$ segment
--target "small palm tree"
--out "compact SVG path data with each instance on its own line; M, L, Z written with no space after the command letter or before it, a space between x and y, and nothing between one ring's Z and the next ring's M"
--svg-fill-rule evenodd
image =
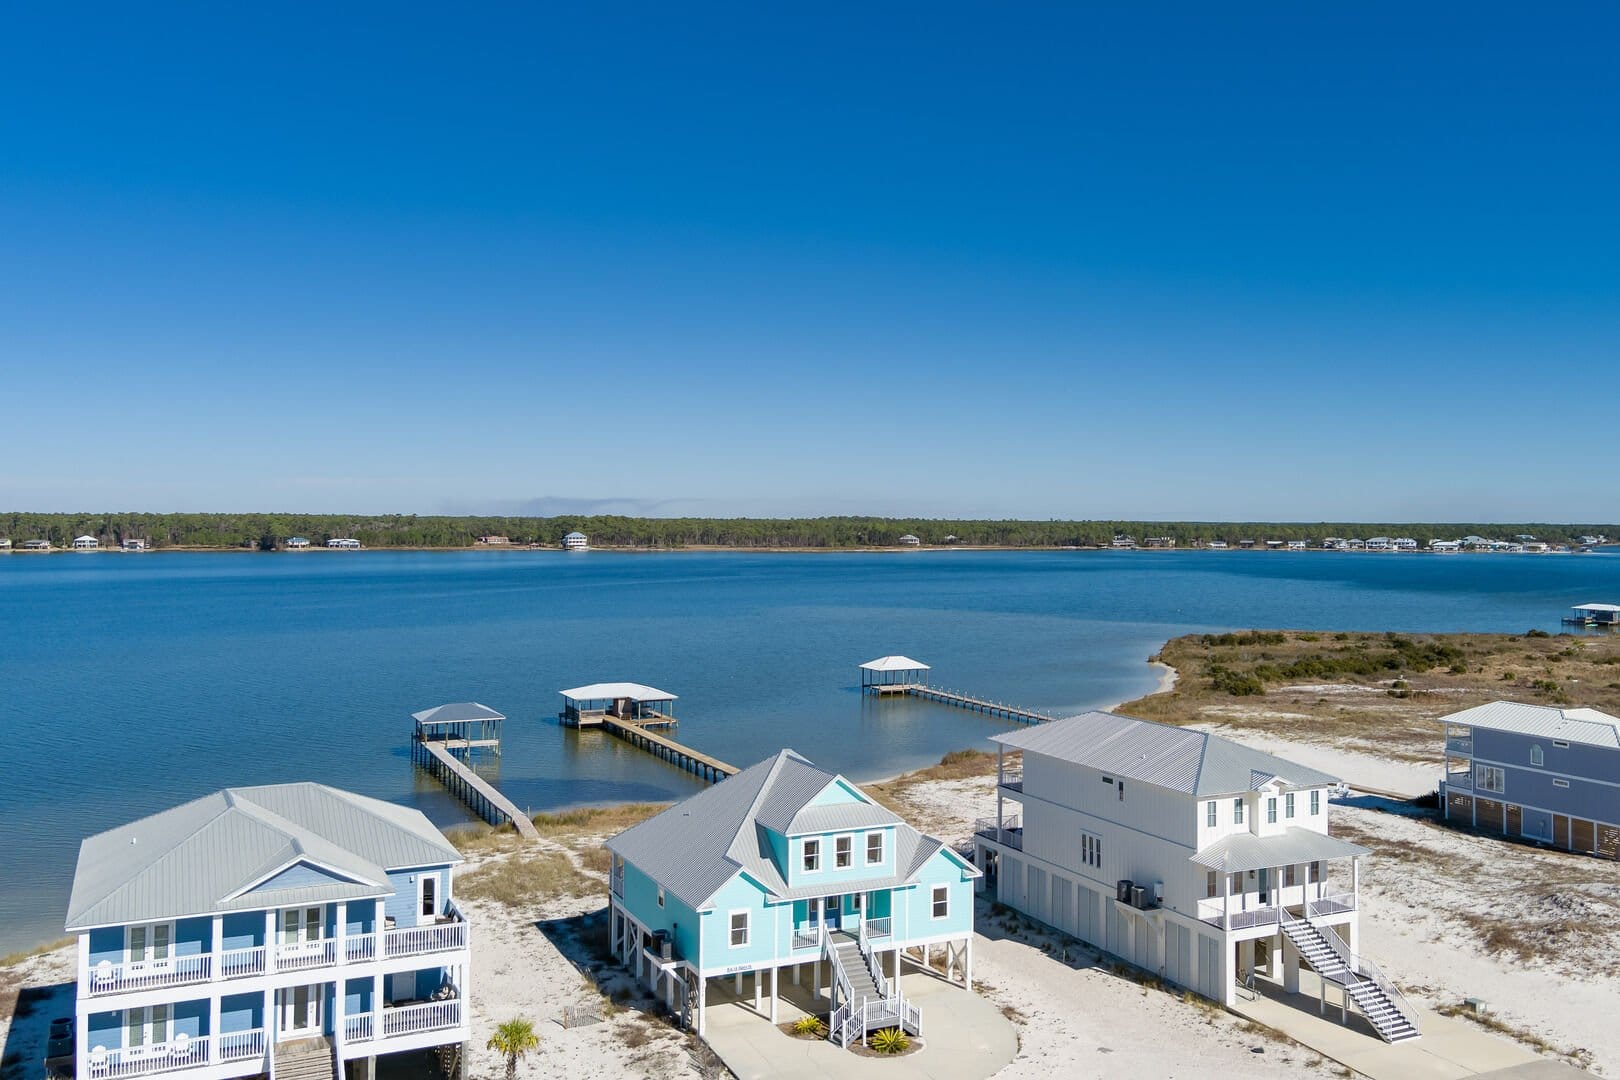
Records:
M540 1041L530 1020L519 1018L512 1018L500 1024L488 1041L487 1047L506 1056L506 1080L514 1080L519 1060L538 1047Z

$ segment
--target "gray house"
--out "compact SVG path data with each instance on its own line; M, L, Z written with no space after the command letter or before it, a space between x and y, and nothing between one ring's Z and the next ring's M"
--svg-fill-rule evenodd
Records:
M1620 858L1620 719L1592 708L1563 708L1498 701L1444 716L1446 765L1439 797L1446 819L1507 836L1547 843L1562 849Z

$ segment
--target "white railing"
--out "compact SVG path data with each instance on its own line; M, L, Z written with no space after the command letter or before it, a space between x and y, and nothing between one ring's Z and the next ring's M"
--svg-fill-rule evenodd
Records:
M268 950L264 945L246 948L227 950L219 953L218 975L226 979L247 977L262 974L266 969Z
M1329 928L1319 928L1318 933L1329 945L1346 969L1345 975L1347 991L1355 981L1368 981L1381 990L1388 1001L1415 1031L1421 1030L1415 1013L1398 988L1370 961L1352 952L1342 938Z
M382 1037L387 1038L440 1029L461 1026L462 1004L460 999L444 1000L394 1008L385 1008L382 1012Z
M866 934L869 938L875 939L892 937L892 928L893 922L892 917L883 917L881 918L869 918L864 920L863 927Z
M1224 929L1235 930L1279 924L1282 920L1283 908L1271 906L1242 910L1232 910L1228 912L1223 898L1201 899L1196 903L1199 920Z
M998 776L998 783L1002 785L1022 792L1024 771L1022 765L1016 766L1006 766L1002 768Z
M820 938L816 927L807 927L803 928L796 928L792 931L791 942L791 949L797 950L817 947L820 943Z
M819 937L822 951L829 963L839 998L848 1003L854 995L838 957L825 923L820 926Z
M217 1037L203 1036L195 1037L177 1036L166 1043L153 1046L91 1054L88 1063L89 1080L117 1080L236 1061L262 1059L265 1054L266 1038L262 1028L249 1031L223 1034Z
M416 955L434 952L458 950L466 948L468 924L464 920L406 928L400 928L383 931L383 955L387 958Z
M371 1041L374 1037L374 1016L370 1012L345 1017L345 1042L356 1043Z
M1307 921L1313 918L1356 911L1356 897L1354 893L1337 893L1306 902L1306 915Z
M1473 752L1473 737L1447 737L1446 747L1449 752L1472 756Z
M1462 770L1449 770L1444 773L1444 783L1448 789L1454 788L1468 790L1472 790L1472 777L1471 770L1466 769Z
M337 961L336 943L334 939L329 939L292 944L278 944L275 951L275 963L278 970L300 970L335 965Z
M1021 815L1011 815L1003 818L999 826L996 819L982 818L975 821L974 834L984 837L1018 850L1022 850L1022 836Z
M196 954L166 959L115 964L104 960L89 971L90 994L94 995L157 988L209 981L212 969L212 958L210 954Z
M376 958L377 942L377 935L373 933L346 936L343 941L343 950L345 963L367 962Z

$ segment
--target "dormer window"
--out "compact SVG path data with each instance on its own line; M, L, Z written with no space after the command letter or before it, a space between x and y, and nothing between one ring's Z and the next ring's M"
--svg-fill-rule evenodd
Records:
M1266 801L1267 824L1275 824L1277 821L1277 799L1274 797L1268 797Z
M820 872L820 841L816 839L808 839L803 842L802 859L803 870L807 873Z

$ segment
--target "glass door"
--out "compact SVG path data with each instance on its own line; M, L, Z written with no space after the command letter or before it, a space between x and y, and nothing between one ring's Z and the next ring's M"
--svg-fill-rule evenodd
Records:
M279 1036L282 1041L311 1037L320 1034L322 1019L322 997L320 984L288 987L278 992L280 1000L280 1027Z
M323 930L322 909L318 907L284 909L280 914L280 943L283 951L299 952L317 950L320 946Z

